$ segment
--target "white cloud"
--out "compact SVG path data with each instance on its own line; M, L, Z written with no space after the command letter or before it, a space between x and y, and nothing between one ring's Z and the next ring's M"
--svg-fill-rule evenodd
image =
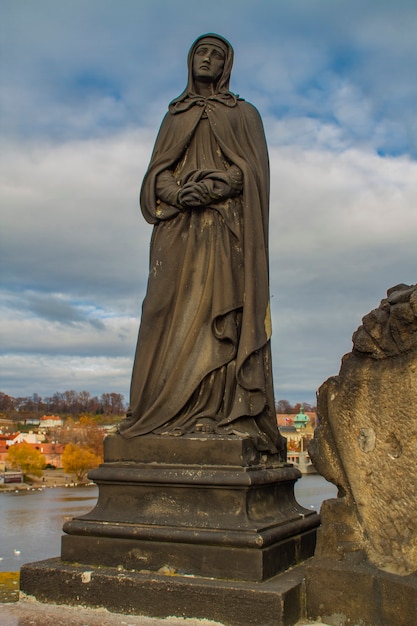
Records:
M3 314L3 321L0 333L2 351L6 353L26 354L61 355L66 356L70 355L83 357L88 356L100 356L117 358L132 353L136 338L139 316L118 316L112 311L108 311L114 316L101 319L99 324L94 323L98 318L63 322L49 319L43 316L39 317L30 313L19 311L15 308Z
M402 282L412 284L416 282L415 234L417 230L417 163L408 159L381 158L374 154L352 149L337 155L329 151L309 151L293 147L282 149L273 148L271 152L272 185L271 220L271 290L274 334L273 347L275 382L279 397L306 393L307 388L316 389L328 376L338 374L341 356L351 350L351 334L360 325L362 316L378 305L389 287Z
M4 229L7 234L3 245L8 255L8 271L5 275L16 286L58 291L62 284L66 291L92 295L106 292L106 284L113 295L127 296L128 292L137 289L137 266L146 264L148 247L149 229L143 226L138 205L138 195L141 181L151 150L146 131L130 131L108 138L57 144L22 144L6 147L4 153L2 194Z
M300 149L293 145L289 148L274 148L270 151L272 178L272 208L271 212L272 228L277 234L279 247L290 253L295 237L300 245L295 248L298 254L328 254L332 251L337 253L362 248L371 254L377 247L412 247L417 220L417 214L414 208L417 201L417 163L406 158L383 158L368 151L352 149L336 154L328 150L312 150ZM281 237L283 227L285 235L292 234L290 238Z
M2 110L1 197L2 209L3 329L2 386L11 395L46 394L71 388L127 393L141 303L146 287L150 227L143 222L136 200L159 124L169 101L185 87L187 48L200 32L219 31L231 40L237 53L231 88L256 105L263 115L271 155L271 277L274 368L278 398L314 401L314 390L328 376L337 373L341 356L350 349L350 338L365 313L377 306L388 287L400 282L416 283L415 233L417 229L417 140L415 67L417 60L414 28L417 12L414 1L374 2L365 0L342 3L302 0L287 3L232 0L211 2L209 15L192 1L139 3L127 0L118 6L98 1L59 3L42 0L21 10L18 3L5 1L2 14L2 52L7 62L1 77Z
M15 397L24 397L36 392L43 397L53 395L56 391L61 392L73 389L77 391L87 390L93 395L99 396L103 393L113 392L122 393L126 401L128 398L132 360L126 357L111 358L101 357L64 357L60 355L26 355L13 354L0 357L0 368L2 372L2 382L7 393Z
M44 378L48 390L65 366L77 382L87 363L88 380L105 386L122 358L129 379L128 355L133 358L140 308L146 282L150 230L134 206L141 177L151 148L148 133L136 132L96 140L10 151L5 173L8 184L5 204L9 209L8 247L19 266L11 269L11 285L16 277L30 289L9 295L9 307L3 315L3 349L8 355L8 372L16 358L20 369L22 354L31 363L38 353L43 368L51 360L55 374ZM370 152L350 149L335 155L331 150L309 150L294 145L281 148L271 147L271 287L274 328L273 347L276 384L279 396L297 392L311 395L325 377L337 373L341 355L350 349L350 337L365 313L376 306L388 287L399 282L414 282L414 235L417 230L417 186L417 163L405 158L381 158ZM16 378L23 378L28 369L13 370ZM123 381L123 394L129 382Z

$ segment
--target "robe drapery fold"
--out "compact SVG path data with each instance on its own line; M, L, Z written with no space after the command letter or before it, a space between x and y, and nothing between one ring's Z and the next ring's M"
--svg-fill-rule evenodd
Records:
M145 219L154 225L151 243L148 288L144 303L132 377L130 407L126 418L120 425L120 431L126 438L152 433L181 434L193 431L199 419L208 418L215 421L218 432L233 433L251 436L258 448L274 453L283 446L276 423L271 369L268 256L269 164L263 128L259 114L253 106L226 91L218 97L206 99L185 91L171 106L162 123L141 191L140 204ZM174 202L176 185L179 191L186 180L211 180L212 187L228 179L228 169L233 177L228 195L213 198L204 206L187 209ZM226 58L224 71L230 74L231 60ZM223 77L222 84L228 86L228 75ZM161 190L168 185L165 201ZM191 65L193 45L189 57L189 77Z

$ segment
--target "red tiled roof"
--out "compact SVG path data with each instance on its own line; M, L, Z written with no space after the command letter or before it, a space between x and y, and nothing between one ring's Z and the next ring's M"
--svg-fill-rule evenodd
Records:
M42 454L50 455L51 454L62 454L66 445L62 444L40 443L42 444L36 444L37 447L38 447Z

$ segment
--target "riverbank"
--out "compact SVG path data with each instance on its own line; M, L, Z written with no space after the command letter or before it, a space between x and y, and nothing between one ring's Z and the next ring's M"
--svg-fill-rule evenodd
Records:
M28 491L46 488L61 487L80 487L94 485L87 479L83 481L75 482L73 476L70 475L59 469L55 470L47 469L49 470L44 470L42 477L32 477L23 483L16 483L0 484L0 493L3 493L19 491Z

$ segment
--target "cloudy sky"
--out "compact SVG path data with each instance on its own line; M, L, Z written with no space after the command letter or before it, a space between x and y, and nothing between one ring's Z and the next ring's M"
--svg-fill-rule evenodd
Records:
M121 393L127 398L142 301L146 286L150 228L139 213L137 197L157 131L168 104L186 85L186 53L196 37L205 32L217 32L228 38L236 50L231 89L255 105L263 117L269 148L272 174L270 232L274 370L276 399L315 403L315 391L326 378L339 372L341 356L351 350L351 336L365 314L377 306L388 288L399 283L415 284L417 259L417 3L413 0L214 0L204 4L186 0L1 0L0 52L1 142L1 375L0 390L13 396L46 395L69 389Z

